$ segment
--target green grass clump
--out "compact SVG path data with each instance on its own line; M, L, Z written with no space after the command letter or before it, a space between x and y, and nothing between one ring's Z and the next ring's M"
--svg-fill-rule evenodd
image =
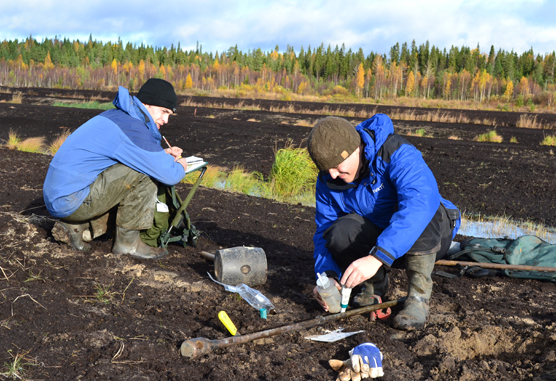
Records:
M27 351L21 354L19 353L14 356L11 349L7 351L12 357L11 362L4 363L5 371L0 374L2 376L13 379L25 379L25 374L27 370L25 367L32 366L36 366L37 364L28 361L25 357L29 351Z
M96 285L95 283L95 298L98 303L107 304L111 303L115 296L114 292L110 290L112 284L108 285L102 285L97 283Z
M225 173L221 171L220 167L212 166L207 165L207 169L200 184L209 188L215 188L219 184L224 182ZM197 170L186 175L182 181L183 183L190 184L194 184L198 178L199 174Z
M14 150L15 148L16 150L19 145L21 141L20 137L18 135L15 131L11 130L9 132L8 139L4 145L6 148Z
M495 130L492 130L484 134L480 134L475 140L481 142L494 142L501 143L503 139L500 135L499 136Z
M426 133L426 130L422 128L420 129L418 129L413 133L410 132L409 135L412 136L424 137Z
M93 109L108 110L113 109L116 107L111 103L113 102L105 102L101 103L97 101L91 101L93 102L75 103L61 102L57 102L53 103L53 106L60 107L69 107L78 108Z
M517 139L515 138L517 137L512 136L510 140L510 143L518 143Z
M306 149L298 148L288 146L275 152L275 161L272 167L269 180L272 194L284 198L296 197L308 192L313 192L315 185L318 172Z
M556 146L556 135L547 135L549 136L545 136L545 137L541 143L540 143L541 145Z
M241 167L237 166L228 174L224 184L224 189L240 193L259 196L263 197L268 194L268 187L260 173L256 172L248 173Z

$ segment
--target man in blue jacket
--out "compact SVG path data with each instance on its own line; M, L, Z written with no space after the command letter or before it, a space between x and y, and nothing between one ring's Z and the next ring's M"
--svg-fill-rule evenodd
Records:
M340 282L336 284L351 288L362 284L362 291L354 297L354 304L359 307L373 304L380 297L384 297L388 287L388 272L391 267L405 268L409 284L408 296L403 309L394 319L394 327L407 330L423 329L428 315L433 282L431 276L435 261L446 254L460 225L460 213L454 205L440 196L435 178L418 150L407 141L394 133L392 121L385 114L378 114L354 127L345 118L329 117L319 120L308 137L308 151L319 170L316 188L316 232L314 236L315 273L324 273ZM318 294L315 287L315 296L326 311L328 307Z
M160 259L168 253L165 249L149 247L140 240L140 231L152 227L157 195L157 183L175 185L184 177L187 163L181 156L182 150L176 146L164 150L161 146L160 127L168 122L168 117L176 111L177 97L173 87L170 83L161 79L150 78L141 88L136 97L130 95L127 89L120 87L113 103L116 108L102 113L82 125L67 138L55 155L50 164L43 187L43 194L46 206L52 216L60 218L51 231L55 239L68 244L75 250L87 250L92 247L85 242L106 233L109 212L116 209L116 236L112 251L116 254L126 254L145 259Z

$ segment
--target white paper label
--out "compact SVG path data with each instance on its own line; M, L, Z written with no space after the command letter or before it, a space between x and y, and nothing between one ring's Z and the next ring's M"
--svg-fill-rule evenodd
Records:
M158 200L157 199L156 210L159 212L169 212L169 210L168 206L164 203L163 203Z

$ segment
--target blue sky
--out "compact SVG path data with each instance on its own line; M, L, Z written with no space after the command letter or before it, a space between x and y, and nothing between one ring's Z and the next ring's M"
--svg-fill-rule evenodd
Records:
M430 44L442 48L467 46L473 48L480 44L481 51L488 53L491 46L521 53L533 47L535 53L545 54L556 50L556 1L530 0L389 0L307 0L303 1L285 0L221 0L180 0L166 0L159 3L143 0L94 0L86 2L78 0L0 0L0 40L23 39L31 35L40 41L44 38L65 37L71 39L87 40L91 33L94 40L115 41L120 37L124 42L141 43L159 47L181 44L182 49L195 49L197 42L203 46L203 51L221 52L236 44L242 52L258 48L270 52L277 44L282 52L289 44L298 52L301 47L334 46L344 43L347 49L357 50L361 47L365 55L371 52L387 53L396 42L410 44L414 38L418 46L428 40Z

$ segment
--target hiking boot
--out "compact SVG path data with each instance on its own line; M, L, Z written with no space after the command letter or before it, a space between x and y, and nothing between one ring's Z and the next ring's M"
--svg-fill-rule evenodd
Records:
M382 265L374 276L363 283L363 287L361 291L353 298L353 307L358 308L363 307L375 304L377 300L376 296L383 298L387 291L389 284L389 280L387 272L383 265Z
M112 251L115 254L128 254L134 257L145 259L152 259L156 260L165 257L169 252L164 248L157 248L149 246L142 242L139 230L133 230L116 227L116 237Z
M394 319L394 327L398 329L408 330L407 331L424 329L429 313L429 301L431 296L433 283L431 276L436 259L436 254L428 255L408 255L406 258L406 273L408 278L409 286L408 296L404 304L404 308Z
M90 245L84 242L83 237L83 232L89 228L88 223L76 224L72 224L65 222L57 221L54 226L52 230L52 235L56 241L65 243L71 246L72 249L82 251L86 251L91 249Z

